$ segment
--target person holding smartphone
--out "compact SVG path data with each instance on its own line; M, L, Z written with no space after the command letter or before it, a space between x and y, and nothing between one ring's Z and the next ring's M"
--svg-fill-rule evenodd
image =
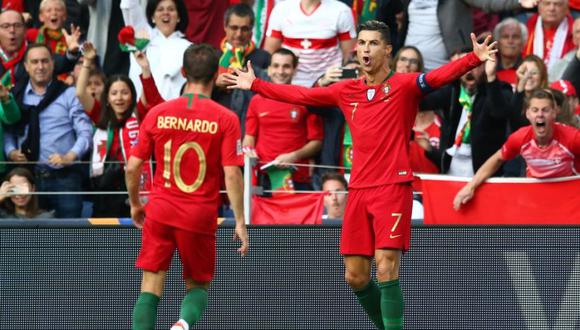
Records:
M39 218L43 219L50 218L54 218L54 211L45 211L39 208L38 203L38 199L36 195L31 195L30 192L36 191L35 186L35 180L33 175L28 169L21 167L17 167L10 171L7 175L5 180L0 187L0 203L3 205L0 209L0 218Z

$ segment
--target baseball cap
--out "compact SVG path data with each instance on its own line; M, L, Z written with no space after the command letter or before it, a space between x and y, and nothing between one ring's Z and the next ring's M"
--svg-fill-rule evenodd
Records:
M570 81L566 80L559 80L552 82L549 87L556 90L560 91L565 94L565 96L569 97L570 96L577 96L577 93L575 88Z

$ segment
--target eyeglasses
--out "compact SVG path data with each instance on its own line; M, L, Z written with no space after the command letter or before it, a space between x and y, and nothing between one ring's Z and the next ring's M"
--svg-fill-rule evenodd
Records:
M411 65L419 65L419 60L417 59L411 58L407 58L403 56L400 56L398 60L402 62L408 62L410 66Z
M26 26L24 25L26 24L19 22L15 23L8 23L0 24L0 29L5 30L9 30L11 27L15 29L16 30L22 29Z
M252 27L250 26L241 26L233 25L229 25L226 27L234 32L235 32L239 30L243 33L246 33L250 32Z

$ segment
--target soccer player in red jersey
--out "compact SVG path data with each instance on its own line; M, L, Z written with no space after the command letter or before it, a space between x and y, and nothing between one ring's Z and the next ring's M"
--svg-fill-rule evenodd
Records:
M399 269L401 253L409 249L412 200L412 190L410 184L413 179L408 157L409 139L420 100L425 93L453 81L482 62L492 58L497 51L489 36L483 43L478 43L472 33L473 53L428 73L396 73L388 68L387 61L392 51L389 29L383 22L369 21L360 26L357 41L357 55L364 77L354 80L343 80L327 87L307 88L297 86L272 84L256 78L249 64L247 73L239 70L227 77L231 88L250 89L266 97L290 103L318 106L338 106L342 111L351 130L354 150L349 192L342 230L340 251L344 258L346 280L354 291L359 301L378 329L401 329L403 325L404 302L399 282ZM373 256L376 264L378 285L371 279L371 264Z
M126 178L133 222L138 228L142 228L142 246L135 265L143 271L141 291L133 311L133 330L154 329L158 302L163 290L166 274L176 248L183 265L183 276L187 291L181 305L180 319L171 329L188 329L199 319L207 304L207 291L215 270L216 237L218 201L222 167L224 172L226 189L235 215L236 224L234 238L242 241L238 251L243 256L248 252L248 236L243 215L243 187L242 174L239 166L243 165L239 123L235 114L209 99L218 67L218 56L210 45L192 45L185 51L182 71L188 80L182 97L163 103L151 109L141 125L138 142L133 148L127 165ZM144 209L138 195L139 180L143 164L154 153L158 163L149 200Z
M549 178L578 175L580 174L580 129L558 123L556 123L557 110L554 96L549 89L536 89L530 95L527 103L526 116L531 125L522 128L510 135L501 149L488 159L476 173L470 182L465 185L457 194L453 203L456 210L471 200L474 196L476 188L495 173L502 165L506 161L510 160L521 154L527 165L527 176L535 178Z

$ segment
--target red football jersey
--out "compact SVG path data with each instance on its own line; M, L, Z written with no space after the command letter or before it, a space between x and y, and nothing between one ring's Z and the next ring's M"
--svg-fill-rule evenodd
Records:
M146 218L193 232L214 234L217 227L217 212L222 166L243 166L240 137L241 133L238 119L235 114L226 108L208 99L189 94L161 104L152 109L141 124L138 143L132 149L132 155L142 159L148 159L154 151L157 165L149 201L146 205Z
M345 80L324 88L305 88L300 86L271 84L256 78L251 89L266 97L290 103L318 106L338 106L342 111L351 130L353 142L353 162L349 188L363 188L395 183L412 181L413 177L409 159L409 138L419 103L424 93L458 79L464 73L481 64L476 55L472 53L467 56L424 74L415 73L403 74L395 73L379 85L367 86L363 78L352 80Z
M256 137L256 144L255 148L261 162L269 162L275 159L279 155L297 150L303 147L308 141L317 140L323 141L323 125L320 117L311 113L303 106L286 103L264 98L264 97L257 95L252 98L249 104L246 120L246 134ZM297 171L293 175L293 179L297 182L310 182L309 171L307 167L298 167ZM298 163L308 164L308 159L298 161Z
M554 126L553 138L549 145L544 147L539 147L534 138L533 128L530 126L523 127L509 136L507 142L502 146L501 153L502 159L509 160L521 154L527 164L526 173L528 177L541 178L549 178L578 175L580 172L580 130L563 124L555 123Z

